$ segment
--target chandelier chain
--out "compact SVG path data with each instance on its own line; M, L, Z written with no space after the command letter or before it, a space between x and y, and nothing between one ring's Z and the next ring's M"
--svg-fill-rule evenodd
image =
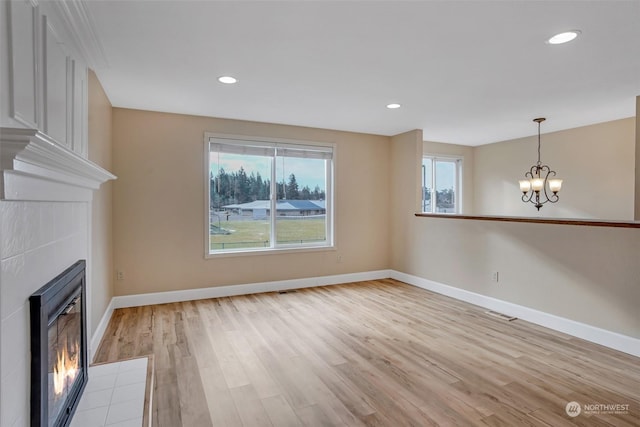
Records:
M540 126L540 122L538 122L538 162L537 162L539 166L541 163L541 145Z
M545 121L547 119L543 118L537 118L533 120L538 124L538 158L537 165L540 166L541 164L541 122Z

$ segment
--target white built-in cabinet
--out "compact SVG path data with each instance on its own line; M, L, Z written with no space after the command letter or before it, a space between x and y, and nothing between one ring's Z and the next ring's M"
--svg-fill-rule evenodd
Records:
M20 0L3 1L0 7L6 8L1 15L4 17L3 30L7 37L7 41L1 52L3 62L9 66L1 71L8 71L7 76L2 81L3 97L8 96L3 103L2 126L21 127L36 129L43 133L56 142L85 158L87 157L87 64L73 40L73 33L59 12L62 4L50 1Z

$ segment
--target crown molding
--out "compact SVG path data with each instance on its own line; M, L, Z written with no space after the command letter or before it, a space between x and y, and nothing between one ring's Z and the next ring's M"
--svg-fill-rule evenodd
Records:
M74 152L60 145L48 136L35 129L0 128L0 200L61 201L91 201L94 190L98 189L102 183L117 178L113 174Z
M95 25L84 1L80 0L58 0L51 3L59 16L63 21L81 54L87 62L88 66L93 69L105 68L108 67L108 61L102 43L95 30Z

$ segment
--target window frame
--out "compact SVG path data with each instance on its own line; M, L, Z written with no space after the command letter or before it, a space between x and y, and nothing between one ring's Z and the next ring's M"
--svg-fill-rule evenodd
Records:
M204 250L206 259L212 258L293 252L297 253L319 251L336 250L335 221L335 183L337 151L335 143L267 137L205 132L204 137L204 206ZM291 244L276 244L277 201L276 161L277 155L271 158L271 172L269 178L271 182L269 201L271 207L270 224L270 240L272 245L268 247L246 248L211 251L210 246L210 192L211 188L210 171L210 144L212 139L221 139L230 142L237 141L238 145L254 144L258 146L287 148L292 147L314 147L330 149L332 154L331 158L327 163L325 174L325 201L326 241L321 243L311 243L303 245Z
M463 169L464 158L460 156L427 154L423 154L421 161L421 209L422 213L426 213L448 215L460 215L463 211L462 197L463 191ZM455 208L455 212L436 212L437 201L436 188L437 184L436 175L436 161L454 162L455 166L454 198ZM430 159L432 162L431 178L432 182L431 195L431 211L425 211L424 186L425 182L424 178L425 176L424 159Z

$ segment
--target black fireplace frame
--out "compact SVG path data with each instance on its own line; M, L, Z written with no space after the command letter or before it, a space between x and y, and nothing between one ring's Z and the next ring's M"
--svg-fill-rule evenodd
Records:
M55 427L67 427L78 405L82 393L88 381L88 349L86 320L87 316L86 291L86 260L79 260L60 274L43 286L30 297L31 342L31 427L48 427L49 423L48 416L48 326L68 307L78 302L82 304L81 308L82 312L80 344L81 352L81 366L73 386L65 402L65 407L53 425ZM76 300L81 295L80 301Z

